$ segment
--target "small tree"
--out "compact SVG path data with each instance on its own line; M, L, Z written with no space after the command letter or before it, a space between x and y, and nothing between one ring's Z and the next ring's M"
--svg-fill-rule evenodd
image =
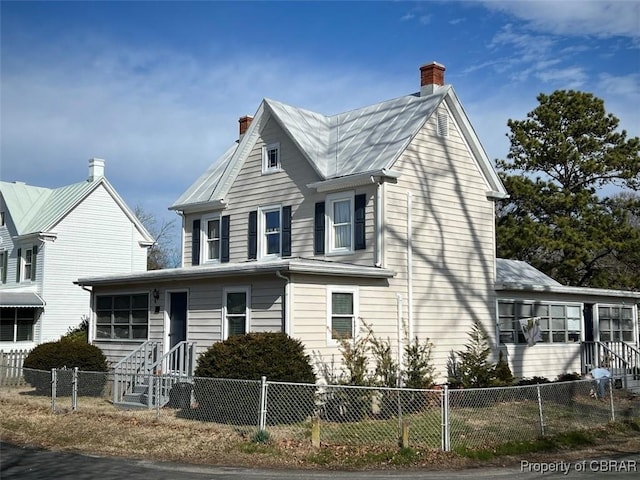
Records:
M432 387L435 382L435 369L432 363L433 362L432 355L434 344L427 338L424 342L420 342L416 335L404 348L404 359L405 371L403 372L404 386L408 388L419 389L426 389Z
M500 351L498 361L494 369L494 385L499 386L506 386L511 385L514 381L514 377L510 369L508 362L504 360L502 351Z
M67 340L78 341L88 343L89 316L85 315L81 317L81 323L75 327L69 327L67 333L61 337L61 340Z
M458 375L463 387L467 388L474 387L487 387L491 386L494 375L494 366L488 359L491 353L491 348L489 345L487 336L478 322L475 321L468 335L470 340L465 346L465 350L457 352L459 359L458 367L459 371Z

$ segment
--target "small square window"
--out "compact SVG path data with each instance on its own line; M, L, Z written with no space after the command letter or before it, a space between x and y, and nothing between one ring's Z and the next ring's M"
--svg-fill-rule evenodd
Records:
M262 169L263 173L267 173L276 172L281 170L280 155L280 143L273 143L267 145L263 147L263 165Z

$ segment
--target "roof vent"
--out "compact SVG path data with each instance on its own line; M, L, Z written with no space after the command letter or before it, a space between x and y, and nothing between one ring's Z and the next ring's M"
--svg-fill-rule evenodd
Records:
M444 85L444 77L445 67L437 62L431 62L433 63L426 64L420 67L421 83L421 89L420 94L421 96L433 94L437 88Z

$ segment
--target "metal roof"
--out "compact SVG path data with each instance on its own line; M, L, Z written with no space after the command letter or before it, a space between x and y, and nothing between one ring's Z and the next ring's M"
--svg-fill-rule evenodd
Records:
M640 301L640 292L620 290L584 287L565 286L523 261L503 259L496 259L496 285L495 289L499 291L513 291L546 292L556 294L564 294L587 297L611 297L626 298L635 301Z
M0 182L0 191L2 195L18 236L49 231L92 192L102 184L112 197L134 224L148 243L152 243L154 241L151 235L128 207L109 183L104 176L94 181L84 181L53 189L33 186L20 182Z
M82 286L120 285L139 283L168 282L180 280L211 279L241 275L258 275L278 272L287 273L368 278L390 278L396 275L394 270L327 261L299 258L269 260L238 263L229 263L157 270L133 273L80 278L75 283Z
M35 292L21 292L0 290L0 307L7 308L26 308L30 307L39 308L46 306L44 300Z
M457 103L452 86L439 87L432 95L411 94L340 114L329 116L289 105L270 99L263 100L248 130L238 143L234 143L223 155L175 201L170 210L222 199L225 186L236 175L250 148L258 140L259 130L269 118L274 118L300 150L318 174L318 181L391 168L394 163L438 106L448 95Z

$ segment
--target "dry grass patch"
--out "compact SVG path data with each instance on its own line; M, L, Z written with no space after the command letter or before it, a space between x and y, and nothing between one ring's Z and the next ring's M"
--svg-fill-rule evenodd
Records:
M346 445L344 441L336 439L323 443L320 449L313 449L303 424L269 429L270 439L265 443L254 443L252 439L257 430L252 427L241 427L177 418L174 410L162 410L159 417L155 410L123 411L117 410L105 399L86 397L79 398L79 410L71 413L69 397L57 401L58 414L51 413L51 398L33 395L29 388L4 389L0 390L0 436L4 441L22 445L32 445L58 450L83 452L96 455L116 456L199 464L285 468L366 469L413 467L434 469L459 468L475 465L489 465L493 460L489 462L441 451L434 445L400 449L394 446ZM613 444L619 453L623 449L640 450L638 431L613 430L595 439L588 449L550 452L555 462L564 455L580 458L592 458L599 452L604 455ZM507 455L495 460L501 464L516 463L527 457L544 455L538 451L512 458ZM353 424L331 428L355 428Z

